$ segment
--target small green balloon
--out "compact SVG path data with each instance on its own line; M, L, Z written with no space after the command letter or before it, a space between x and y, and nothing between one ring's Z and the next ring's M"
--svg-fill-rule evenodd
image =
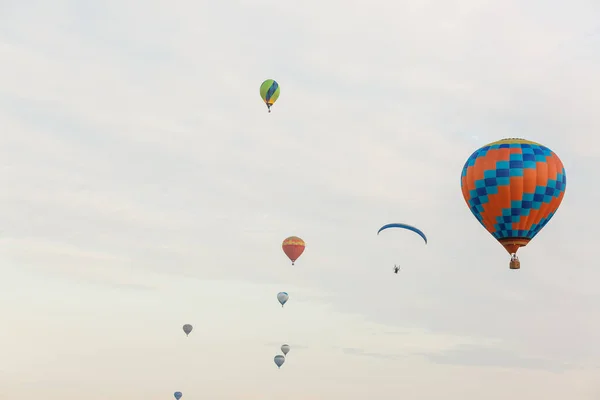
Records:
M270 113L270 108L277 100L280 94L280 86L276 81L272 79L268 79L263 82L260 87L260 93L261 97L267 106Z

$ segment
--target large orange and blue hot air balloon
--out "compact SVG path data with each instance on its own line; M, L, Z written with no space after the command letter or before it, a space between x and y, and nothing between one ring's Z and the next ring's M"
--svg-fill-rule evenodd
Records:
M294 265L295 261L301 256L305 249L305 243L300 237L292 236L285 239L282 244L282 248L284 252L292 262L292 265Z
M566 188L566 175L564 166L556 154L543 145L523 139L504 139L484 146L474 152L467 160L462 170L461 185L463 196L471 211L478 220L511 255L510 269L519 269L520 265L516 253L520 247L526 246L544 227L554 215L562 201Z

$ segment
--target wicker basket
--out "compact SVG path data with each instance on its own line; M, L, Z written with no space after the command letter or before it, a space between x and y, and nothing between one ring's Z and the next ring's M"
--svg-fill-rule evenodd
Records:
M520 269L520 261L517 259L513 260L511 260L509 264L511 270L512 269Z

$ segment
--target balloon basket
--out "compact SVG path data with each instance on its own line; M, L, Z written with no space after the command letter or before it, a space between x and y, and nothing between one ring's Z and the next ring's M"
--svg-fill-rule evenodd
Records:
M509 264L510 269L514 270L519 269L520 269L520 261L518 260L511 260Z

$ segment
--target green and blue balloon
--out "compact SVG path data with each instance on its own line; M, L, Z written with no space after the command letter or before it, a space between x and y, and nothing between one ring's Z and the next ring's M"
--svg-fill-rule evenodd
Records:
M262 99L267 106L269 114L271 111L271 107L277 100L280 94L280 86L276 81L272 79L268 79L263 82L260 87L260 94Z

